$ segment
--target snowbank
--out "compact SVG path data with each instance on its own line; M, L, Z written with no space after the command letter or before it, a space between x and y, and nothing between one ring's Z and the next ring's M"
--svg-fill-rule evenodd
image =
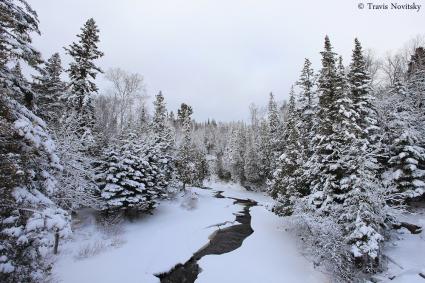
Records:
M232 200L224 199L217 199L212 197L213 192L209 190L193 189L198 195L198 205L192 210L187 210L181 206L182 199L175 201L164 202L154 211L154 215L148 216L141 220L131 223L124 224L121 236L124 243L118 247L105 248L99 254L83 259L77 259L79 251L91 244L96 245L93 241L108 241L100 236L101 232L93 230L93 225L86 227L81 231L76 231L74 239L65 246L53 270L55 278L62 282L96 283L121 282L132 283L130 282L146 283L159 281L153 274L167 271L175 265L186 261L200 248L208 242L208 238L217 227L206 228L207 226L222 222L234 220L234 214L241 208L232 204ZM99 248L103 248L102 243Z

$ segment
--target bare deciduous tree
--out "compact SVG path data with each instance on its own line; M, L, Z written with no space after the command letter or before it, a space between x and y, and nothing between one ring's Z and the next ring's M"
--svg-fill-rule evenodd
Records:
M137 73L130 73L119 68L113 68L106 71L105 78L111 83L111 87L102 95L97 100L97 116L101 124L102 122L102 128L107 135L113 135L121 133L126 127L131 126L136 123L138 123L141 113L140 109L142 109L146 102L147 97L145 89L143 77Z

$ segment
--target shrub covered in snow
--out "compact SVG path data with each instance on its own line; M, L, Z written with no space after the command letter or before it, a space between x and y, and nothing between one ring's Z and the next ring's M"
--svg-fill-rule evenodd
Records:
M99 167L97 177L101 197L105 202L105 209L109 210L140 211L148 212L156 207L160 198L165 197L167 183L165 182L164 175L159 169L157 156L155 148L151 148L148 144L138 139L136 135L130 133L121 136L120 140L116 140L104 153L104 158Z

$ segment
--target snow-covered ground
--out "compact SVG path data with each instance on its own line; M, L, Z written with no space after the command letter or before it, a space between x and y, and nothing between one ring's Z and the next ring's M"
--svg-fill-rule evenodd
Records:
M272 199L264 193L252 192L247 191L242 187L236 184L215 183L207 185L217 190L224 191L222 195L230 197L241 198L249 198L257 201L260 205L251 208L251 225L254 233L244 241L240 248L230 253L219 255L209 255L202 258L199 263L203 271L199 274L197 282L203 283L218 282L240 282L249 283L266 282L270 283L287 282L328 282L329 280L326 276L314 269L312 263L308 262L300 253L295 245L296 241L291 235L284 230L284 226L283 219L266 209L273 203Z
M390 243L384 253L389 257L388 270L377 277L381 279L385 282L408 283L421 283L425 282L425 279L418 274L422 273L425 277L425 232L423 231L419 234L411 234L408 230L403 228L396 232L394 236L396 240ZM413 214L405 214L400 216L400 220L413 224L415 224L425 228L425 209L419 209Z
M209 255L202 258L199 263L203 271L199 274L197 282L203 283L220 282L238 282L251 283L266 282L270 283L291 282L327 282L326 277L313 269L312 264L302 257L294 244L296 242L281 228L282 219L260 206L256 206L251 208L252 223L251 223L254 233L244 241L241 247L230 253L219 255Z
M172 201L163 202L154 213L134 222L121 224L118 229L104 232L104 228L98 228L88 216L75 230L73 238L61 247L60 252L53 270L54 280L61 282L97 283L120 282L160 282L153 274L165 272L178 263L184 263L198 250L208 242L208 237L218 228L213 225L229 221L234 221L236 213L241 210L241 205L234 205L231 199L214 197L214 191L196 188L191 188L198 196L195 207L189 208L182 205L188 201L181 197ZM255 199L260 205L251 208L253 234L246 239L240 248L226 254L213 256L207 255L199 261L202 270L196 282L328 282L327 277L312 268L312 264L302 257L296 248L295 241L283 228L283 220L267 210L266 206L271 203L270 198L261 193L249 192L237 185L211 183L207 186L222 191L224 196Z

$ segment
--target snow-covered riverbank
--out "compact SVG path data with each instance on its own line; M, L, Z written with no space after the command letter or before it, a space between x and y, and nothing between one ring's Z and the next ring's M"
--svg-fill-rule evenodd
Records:
M55 280L62 282L103 282L160 282L154 275L168 270L178 263L184 263L198 250L208 242L208 238L217 228L216 224L234 220L234 214L241 210L241 205L234 205L231 199L214 197L215 190L222 190L224 196L254 199L261 205L251 208L253 234L247 238L239 249L226 254L215 256L205 256L199 263L202 269L197 282L281 282L282 278L295 282L326 282L326 276L313 269L312 264L302 257L296 248L294 239L283 230L283 220L267 210L265 206L271 203L270 199L262 193L249 192L238 186L211 183L207 185L214 190L191 188L198 196L195 207L189 209L181 205L185 200L181 197L171 201L163 202L154 213L132 223L123 223L113 233L105 232L89 220L81 221L80 225L76 227L73 239L62 246L53 271Z

